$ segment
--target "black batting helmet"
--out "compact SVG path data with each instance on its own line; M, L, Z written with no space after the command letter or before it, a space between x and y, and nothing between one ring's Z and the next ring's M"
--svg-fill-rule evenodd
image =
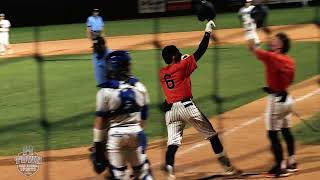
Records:
M216 12L213 3L209 2L211 1L202 0L201 1L196 3L195 7L195 11L198 18L198 20L202 21L207 20L209 21L214 19L216 16Z
M166 64L171 64L173 60L172 57L175 57L175 60L178 61L180 60L182 55L177 47L173 45L169 45L169 46L164 47L162 51L162 56Z

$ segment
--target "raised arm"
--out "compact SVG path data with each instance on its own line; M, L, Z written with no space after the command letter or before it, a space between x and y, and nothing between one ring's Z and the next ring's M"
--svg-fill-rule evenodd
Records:
M255 43L254 39L251 39L247 41L247 43L249 51L253 53L254 55L257 48L258 48Z
M255 55L257 59L265 63L266 63L270 60L270 56L271 56L273 55L268 52L269 51L264 50L259 47L257 47L253 39L252 40L248 40L248 47L250 52Z
M248 41L247 39L247 44L250 52L253 52L251 53L256 54L256 50L260 49L260 46L257 46L254 40L255 39L249 39ZM266 39L266 43L268 47L269 48L272 38L271 34L272 34L271 30L267 27L262 27L262 31L265 33Z
M206 24L205 33L201 42L202 43L200 43L198 48L194 54L194 57L196 61L200 60L200 59L206 51L210 40L210 35L212 31L215 26L215 24L212 20L210 21Z

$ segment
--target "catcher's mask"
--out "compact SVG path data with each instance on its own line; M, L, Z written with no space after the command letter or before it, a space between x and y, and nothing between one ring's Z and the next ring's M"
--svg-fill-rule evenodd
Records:
M173 45L168 45L170 46L166 46L162 51L162 56L166 64L171 64L173 60L172 57L175 57L175 62L179 62L181 59L182 54L180 52L177 48L177 47Z
M116 51L114 51L109 54L106 58L107 66L107 73L108 79L121 80L127 80L130 75L130 63L131 59L129 55L128 51L120 50Z

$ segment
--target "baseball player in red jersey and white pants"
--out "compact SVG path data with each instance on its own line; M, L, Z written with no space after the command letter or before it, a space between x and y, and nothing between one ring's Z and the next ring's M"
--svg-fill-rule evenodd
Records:
M197 67L197 61L200 59L207 49L210 38L210 34L215 26L213 21L209 21L206 26L204 36L196 52L182 60L182 55L178 49L174 45L166 46L162 51L162 56L167 66L162 68L160 71L160 80L164 93L166 97L166 101L163 106L163 110L166 112L165 116L168 134L167 149L165 163L162 169L167 173L169 179L175 179L174 170L174 160L176 151L181 144L182 137L184 128L186 123L189 123L208 140L209 140L215 153L218 157L219 161L226 171L226 175L234 175L239 173L240 171L233 167L225 154L217 133L214 129L209 121L201 112L192 100L191 83L190 77L192 73Z
M293 81L295 72L295 64L293 59L286 55L290 47L290 41L286 34L282 33L277 33L271 40L269 44L270 51L266 51L256 47L253 40L249 42L249 48L264 65L265 67L266 82L268 86L263 89L269 94L265 120L266 127L271 144L273 154L276 162L274 166L268 171L267 176L270 177L279 177L288 176L289 172L293 172L297 171L297 165L294 156L295 151L294 140L290 130L291 124L290 120L291 118L291 111L293 100L288 94L287 90L289 86ZM283 151L278 135L278 131L281 131L287 146L288 154L289 156L287 161L283 160Z

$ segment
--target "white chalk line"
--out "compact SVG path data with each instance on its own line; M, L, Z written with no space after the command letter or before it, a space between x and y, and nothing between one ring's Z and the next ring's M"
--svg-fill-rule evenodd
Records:
M294 100L297 102L301 101L310 97L320 92L320 88L317 89L303 96L296 99Z
M237 131L258 121L263 119L264 114L263 114L259 116L242 123L241 124L230 129L222 133L223 136L226 136L231 134ZM204 142L197 143L190 147L186 149L179 152L178 150L177 155L178 156L180 156L191 152L198 148L199 148L208 144L210 143L208 141L204 141ZM296 103L313 96L318 93L320 93L320 88L317 89L305 95L295 99L294 103ZM156 166L161 164L164 162L160 162L152 164Z
M237 131L238 130L250 125L251 124L255 123L256 122L261 119L263 118L260 116L255 118L254 118L243 123L229 130L225 131L222 133L221 134L222 136L226 136L231 134ZM206 145L210 143L207 141L203 141L205 142L198 143L187 149L180 151L181 152L177 154L180 155L181 155L189 153L195 150L196 149Z
M222 135L222 136L226 136L231 134L237 131L258 121L261 119L263 119L264 114L263 114L259 116L249 120L243 123L228 130L223 132ZM209 143L208 141L203 141L205 142L198 143L187 149L180 151L180 154L178 151L177 155L181 155L186 154ZM316 94L320 92L320 89L317 89L307 94L296 99L294 103L296 103L308 98L315 95Z

